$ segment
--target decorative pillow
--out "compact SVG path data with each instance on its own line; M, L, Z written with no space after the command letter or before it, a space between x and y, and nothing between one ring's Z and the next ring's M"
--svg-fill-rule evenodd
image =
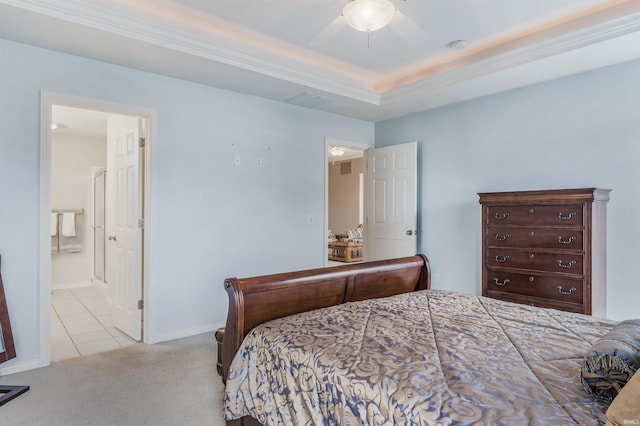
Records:
M351 240L362 240L363 236L363 231L362 224L360 224L355 230L349 229L347 231L348 239Z
M580 371L581 381L587 391L610 403L640 367L640 319L623 321L618 324L610 331L598 339L587 354Z
M606 424L612 426L635 425L640 424L640 373L636 373L620 392L613 401L606 412Z

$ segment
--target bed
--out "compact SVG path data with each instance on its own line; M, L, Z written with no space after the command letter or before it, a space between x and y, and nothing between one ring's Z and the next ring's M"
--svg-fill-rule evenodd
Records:
M304 425L327 424L347 425L480 424L604 424L608 402L586 391L580 382L579 372L586 354L601 337L615 329L616 322L583 315L533 307L430 288L429 263L424 255L405 258L241 279L232 278L224 281L229 297L229 309L222 348L222 373L225 380L225 415L228 425L285 424Z

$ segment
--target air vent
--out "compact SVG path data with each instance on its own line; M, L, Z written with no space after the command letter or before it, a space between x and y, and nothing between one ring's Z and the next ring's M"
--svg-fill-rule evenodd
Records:
M319 106L332 101L332 99L317 94L306 92L302 94L291 98L285 101L287 103L312 108Z
M351 173L351 163L350 161L340 162L341 170L341 175L350 175Z

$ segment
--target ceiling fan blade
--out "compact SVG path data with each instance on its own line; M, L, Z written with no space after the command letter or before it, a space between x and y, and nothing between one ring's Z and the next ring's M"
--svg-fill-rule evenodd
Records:
M322 29L319 33L310 40L309 45L312 46L320 46L325 45L333 41L333 39L339 31L340 31L347 25L342 16L343 15L339 15L328 25Z
M417 45L426 40L429 36L429 34L421 28L405 15L401 12L397 10L392 20L389 25L389 28L395 32L411 45Z

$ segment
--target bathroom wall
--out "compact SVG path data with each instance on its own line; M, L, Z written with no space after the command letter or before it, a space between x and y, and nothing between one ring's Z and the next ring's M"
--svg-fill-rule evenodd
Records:
M81 253L60 253L52 254L51 276L52 280L52 289L57 289L90 285L92 274L92 219L93 215L92 194L92 167L106 167L106 138L85 137L60 134L52 131L51 167L52 173L52 209L84 209L85 213L81 216L83 236Z

